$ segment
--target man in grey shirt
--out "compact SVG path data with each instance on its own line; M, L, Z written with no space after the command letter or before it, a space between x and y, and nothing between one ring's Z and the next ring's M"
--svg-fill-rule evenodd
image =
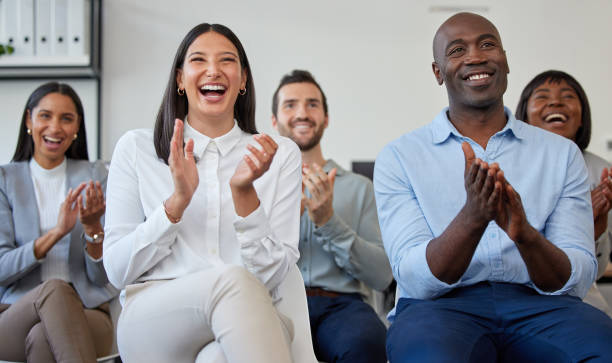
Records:
M303 189L299 247L301 255L298 264L305 282L314 348L318 359L328 362L386 362L385 347L386 329L370 305L364 302L372 289L383 290L391 283L392 275L389 262L383 248L377 216L372 183L367 178L342 169L332 160L323 158L320 142L324 130L328 125L328 111L326 98L322 90L311 74L307 71L295 70L283 77L273 97L272 120L273 125L281 135L291 138L301 148L303 163Z

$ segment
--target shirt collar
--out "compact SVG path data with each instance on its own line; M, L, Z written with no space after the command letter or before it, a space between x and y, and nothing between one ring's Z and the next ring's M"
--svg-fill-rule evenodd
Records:
M454 126L448 118L448 107L445 107L435 118L432 124L433 144L439 144L447 140L452 134L459 138L465 138ZM512 133L517 138L522 140L525 136L524 131L525 127L525 123L516 119L510 110L506 107L503 108L508 120L503 129L496 133L496 135L508 132Z
M234 125L229 132L216 138L211 138L201 133L191 126L186 117L185 121L184 138L184 143L191 137L194 141L194 156L201 159L210 142L213 141L222 156L224 156L231 151L238 142L242 135L242 131L239 127L236 120L234 120Z
M323 169L325 173L329 173L331 169L336 168L337 170L336 176L340 176L346 172L347 171L340 166L333 160L332 159L328 159L323 167Z

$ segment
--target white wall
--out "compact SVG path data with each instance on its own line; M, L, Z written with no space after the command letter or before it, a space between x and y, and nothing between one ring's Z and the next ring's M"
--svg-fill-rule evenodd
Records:
M257 93L257 118L260 131L273 132L270 123L271 96L282 75L295 68L307 69L313 72L328 96L330 108L330 125L323 139L324 153L347 168L352 160L372 160L387 142L405 132L428 123L447 102L444 88L437 85L431 71L431 42L435 30L453 11L431 11L430 6L474 6L498 26L507 52L511 70L505 102L513 111L522 87L537 73L552 68L564 70L574 75L585 87L591 103L594 126L590 150L609 159L612 154L605 151L605 140L612 137L612 124L607 119L607 108L610 98L612 43L608 38L612 28L608 18L612 11L612 2L605 0L579 1L571 0L507 1L498 0L473 2L448 0L435 3L423 0L407 1L382 0L363 2L351 0L313 0L306 2L273 0L216 2L197 0L104 0L103 5L103 47L102 158L109 159L119 137L129 129L153 126L176 48L188 29L201 22L217 22L229 26L243 42L252 65ZM28 93L23 90L14 91L13 84L0 80L0 97L4 109L8 100L22 108ZM15 115L5 116L3 110L0 121L4 125L15 123ZM8 133L11 140L15 132L2 125L2 134Z

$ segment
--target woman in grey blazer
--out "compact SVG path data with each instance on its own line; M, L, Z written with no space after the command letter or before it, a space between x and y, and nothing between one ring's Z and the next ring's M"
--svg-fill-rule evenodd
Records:
M107 303L117 292L109 283L102 263L102 242L104 238L102 220L105 209L104 191L107 177L106 167L101 162L89 163L88 158L83 108L80 99L71 87L65 84L51 82L38 87L28 99L22 118L17 147L11 163L0 167L0 360L13 360L33 362L95 362L96 357L108 354L112 346L113 330Z

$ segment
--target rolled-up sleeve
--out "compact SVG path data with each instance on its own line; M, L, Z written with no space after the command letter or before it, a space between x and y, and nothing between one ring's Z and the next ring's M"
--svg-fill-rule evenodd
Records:
M405 173L399 156L395 151L392 143L379 154L375 164L374 179L374 187L379 220L384 246L390 261L393 274L401 289L408 297L420 299L431 299L453 289L458 283L450 285L439 280L432 274L425 256L427 245L434 237L427 223L408 177Z
M594 233L593 218L587 170L583 159L578 148L573 144L568 158L567 171L564 188L555 208L547 220L544 233L545 237L563 251L567 256L571 264L571 275L565 285L559 290L552 292L546 292L539 289L532 283L531 285L541 294L554 295L567 294L583 298L592 284L597 274L597 263L594 251Z

